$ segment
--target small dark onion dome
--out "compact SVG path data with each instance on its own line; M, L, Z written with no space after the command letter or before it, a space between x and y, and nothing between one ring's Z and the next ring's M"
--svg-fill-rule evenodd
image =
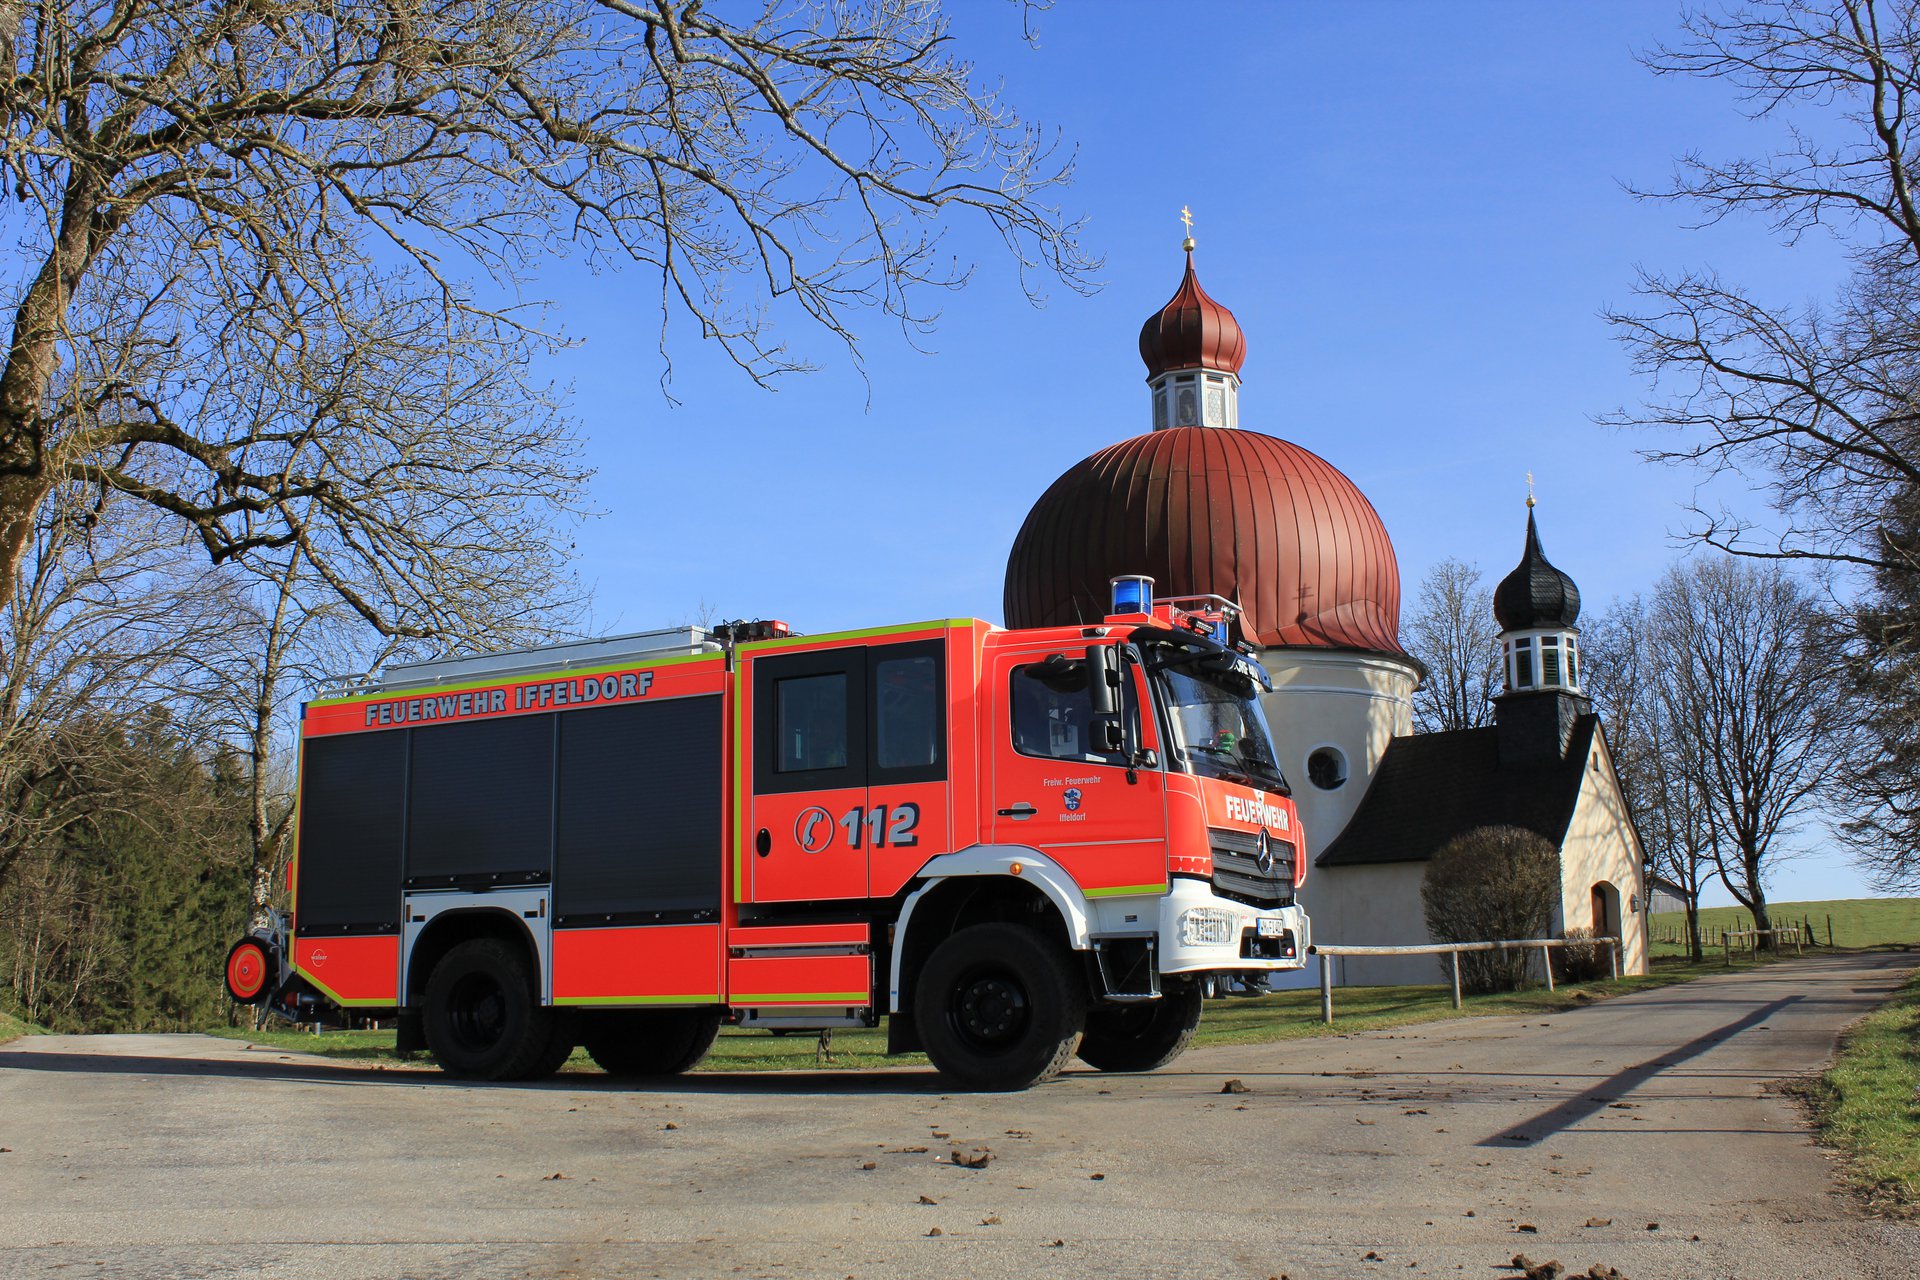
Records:
M1512 631L1545 628L1573 628L1580 611L1580 594L1574 581L1547 560L1542 549L1530 500L1525 549L1520 564L1497 585L1493 601L1493 611L1502 631Z
M1143 323L1139 338L1139 349L1150 381L1172 370L1205 369L1238 374L1245 361L1246 347L1243 331L1231 311L1211 298L1198 283L1191 248L1186 254L1186 269L1179 288L1167 304Z
M1037 500L1014 542L1006 572L1004 603L1008 627L1029 628L1096 622L1108 613L1110 578L1141 573L1154 578L1156 597L1219 594L1244 606L1243 638L1262 647L1293 646L1403 653L1398 637L1400 582L1395 554L1378 514L1352 481L1323 459L1296 444L1247 430L1179 426L1142 435L1105 448L1068 470Z

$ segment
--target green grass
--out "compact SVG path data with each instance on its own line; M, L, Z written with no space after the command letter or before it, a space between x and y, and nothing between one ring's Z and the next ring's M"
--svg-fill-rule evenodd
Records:
M1333 1025L1320 1022L1318 989L1209 1001L1194 1042L1196 1046L1250 1044L1388 1028L1458 1017L1553 1014L1621 994L1728 971L1717 955L1701 964L1662 959L1650 975L1559 986L1550 994L1543 986L1506 994L1466 997L1462 1011L1452 1010L1449 990L1443 986L1345 987L1335 990ZM839 1069L854 1070L927 1065L923 1054L886 1057L884 1028L836 1031L831 1039L831 1061L819 1058L817 1037L812 1033L777 1036L758 1031L725 1030L698 1069L703 1072ZM211 1034L322 1056L353 1059L394 1059L393 1031L366 1031L313 1033L284 1030L251 1031L221 1028ZM584 1052L576 1052L564 1070L595 1071ZM1734 970L1754 967L1744 959L1735 961Z
M45 1034L43 1029L0 1010L0 1044L4 1044L25 1035L36 1034Z
M1847 1176L1875 1208L1898 1214L1920 1213L1920 973L1916 973L1893 1000L1854 1026L1844 1037L1834 1067L1806 1090L1825 1140L1845 1153Z
M1920 943L1920 898L1874 898L1769 904L1769 911L1776 924L1785 925L1810 920L1815 932L1814 941L1825 947L1828 939L1828 917L1832 922L1833 945L1838 948L1859 948ZM1702 932L1751 928L1752 914L1739 907L1704 908L1700 913ZM1660 913L1650 917L1654 934L1653 955L1682 955L1685 945L1658 940L1662 931L1684 936L1685 913Z

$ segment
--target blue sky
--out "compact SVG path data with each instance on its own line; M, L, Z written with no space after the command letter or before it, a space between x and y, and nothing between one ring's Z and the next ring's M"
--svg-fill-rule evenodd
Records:
M918 352L879 314L860 317L868 381L830 340L791 321L786 335L826 367L765 393L681 328L675 338L674 406L659 391L657 283L636 271L595 275L561 264L535 282L578 345L551 361L588 436L599 517L582 530L579 549L602 631L689 621L703 602L728 616L780 617L807 631L967 614L999 621L1005 553L1031 502L1068 465L1150 425L1135 334L1180 279L1180 207L1193 209L1201 279L1248 332L1242 425L1302 443L1348 473L1372 499L1394 540L1408 597L1434 561L1457 555L1500 577L1521 552L1526 472L1535 473L1548 554L1578 580L1591 609L1648 586L1675 556L1694 477L1639 461L1644 439L1595 426L1593 417L1645 394L1597 313L1627 301L1635 267L1713 266L1787 304L1826 295L1839 277L1839 255L1822 239L1787 250L1757 224L1690 229L1685 208L1634 202L1621 183L1657 184L1687 149L1723 156L1765 150L1773 131L1744 121L1724 86L1651 77L1632 54L1675 31L1677 4L1615 0L1603 5L1370 3L1330 6L1068 0L1038 20L1039 48L1024 45L1013 4L955 3L958 43L1027 115L1060 128L1080 150L1078 181L1059 196L1107 260L1095 296L1054 289L1045 308L1030 307L985 228L955 224L950 247L981 268ZM1842 861L1812 853L1776 878L1780 899L1862 895L1866 889Z

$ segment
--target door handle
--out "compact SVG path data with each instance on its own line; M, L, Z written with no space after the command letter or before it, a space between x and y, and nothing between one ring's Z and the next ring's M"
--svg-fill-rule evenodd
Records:
M1015 802L1011 807L1000 809L996 811L997 816L1006 817L1016 820L1024 820L1035 816L1038 811L1034 806L1026 802Z
M761 828L757 834L755 842L756 853L762 857L768 856L771 848L771 839L769 829Z

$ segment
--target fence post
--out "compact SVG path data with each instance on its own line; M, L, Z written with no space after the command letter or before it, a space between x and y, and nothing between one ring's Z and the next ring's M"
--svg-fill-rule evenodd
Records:
M1722 930L1723 962L1725 965L1730 967L1731 963L1731 946L1730 937L1726 930Z
M1542 943L1540 947L1542 955L1546 978L1546 989L1551 993L1555 990L1554 978L1552 973L1550 944Z
M1323 1023L1329 1025L1333 1022L1331 964L1333 957L1323 955L1319 957L1320 965L1321 1013Z
M1797 957L1803 955L1801 930L1796 926L1793 931Z
M1828 945L1831 950L1834 946L1834 936L1832 918L1830 914L1826 916L1828 939Z
M1462 1009L1462 992L1460 966L1460 953L1456 950L1450 953L1452 976L1452 1007L1456 1010Z

